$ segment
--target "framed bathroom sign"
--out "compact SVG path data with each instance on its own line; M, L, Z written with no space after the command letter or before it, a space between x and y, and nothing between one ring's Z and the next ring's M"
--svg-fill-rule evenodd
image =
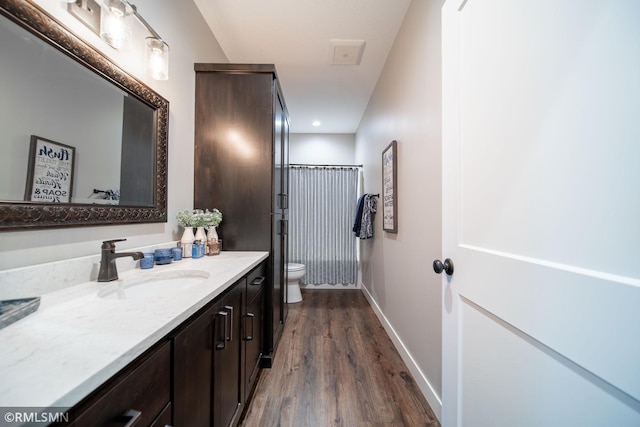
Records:
M27 180L25 188L25 200L34 202L67 203L71 201L73 185L75 161L75 148L71 146L52 141L32 134L30 142L30 148L28 160Z
M397 143L394 139L382 153L382 196L383 202L382 206L383 222L383 230L392 233L397 233Z

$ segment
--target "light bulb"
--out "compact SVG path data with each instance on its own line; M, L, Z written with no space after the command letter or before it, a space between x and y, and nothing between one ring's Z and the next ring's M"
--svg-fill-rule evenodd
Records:
M117 49L121 49L127 45L132 36L131 19L131 15L133 11L129 5L120 0L105 0L101 15L101 26L100 35L103 40L111 46Z

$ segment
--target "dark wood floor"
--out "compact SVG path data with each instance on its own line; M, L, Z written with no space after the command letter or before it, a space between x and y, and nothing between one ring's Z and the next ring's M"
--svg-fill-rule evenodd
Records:
M303 302L289 305L289 314L272 368L263 370L257 385L252 402L241 425L245 427L268 427L272 426L311 427L342 426L346 427L397 426L439 426L438 421L377 318L360 290L303 290Z

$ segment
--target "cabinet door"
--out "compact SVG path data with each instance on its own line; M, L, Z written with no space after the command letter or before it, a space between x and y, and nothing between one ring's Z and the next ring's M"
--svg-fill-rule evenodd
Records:
M273 337L270 348L268 349L267 353L274 351L278 339L281 333L283 309L285 295L284 294L286 287L283 282L283 236L282 231L284 224L283 219L280 214L273 214L273 227L274 231L273 242L273 251L270 260L270 269L272 272L272 279L268 285L271 287L269 294L270 299L267 303L270 309L271 325L271 332L268 334Z
M214 335L213 324L220 310L221 304L215 304L206 310L174 336L174 425L179 426L210 426L212 421L213 399L212 387L213 375L213 349L216 344Z
M283 137L284 123L284 107L277 93L275 97L274 128L274 195L274 204L276 208L273 214L272 253L272 266L273 276L271 284L273 288L271 305L273 309L272 327L274 340L273 347L269 350L274 350L278 339L286 312L286 307L284 303L286 299L286 288L284 278L285 247L283 237L285 232L284 228L286 223L284 214L288 201L287 196L284 191L284 173L283 169L284 163Z
M273 78L271 73L197 72L196 77L195 152L194 179L194 207L202 209L216 207L224 214L224 220L217 231L226 250L270 251L271 234L270 223L272 208L272 180L273 96L271 90Z
M243 358L241 351L242 346L241 325L242 310L245 304L246 278L242 278L229 293L224 296L219 312L220 315L216 316L214 325L216 343L214 353L214 427L225 427L233 425L238 421L243 400L242 391L241 369Z
M288 276L286 266L288 262L288 251L289 191L289 120L285 105L279 90L276 94L277 109L276 109L281 125L280 137L275 143L280 146L281 155L280 162L280 191L283 202L280 211L282 222L280 241L281 260L280 258L281 277L280 281L281 285L281 304L280 321L284 325L288 313L287 298L287 282Z
M243 325L243 338L245 341L245 392L244 394L246 402L250 394L258 374L262 347L263 310L264 298L264 292L261 290L253 299L247 307Z

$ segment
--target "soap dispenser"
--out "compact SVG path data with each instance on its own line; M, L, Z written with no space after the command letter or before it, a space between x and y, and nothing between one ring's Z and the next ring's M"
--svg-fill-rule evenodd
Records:
M204 245L201 240L197 240L193 242L192 253L192 258L197 259L195 258L200 258L204 256Z

